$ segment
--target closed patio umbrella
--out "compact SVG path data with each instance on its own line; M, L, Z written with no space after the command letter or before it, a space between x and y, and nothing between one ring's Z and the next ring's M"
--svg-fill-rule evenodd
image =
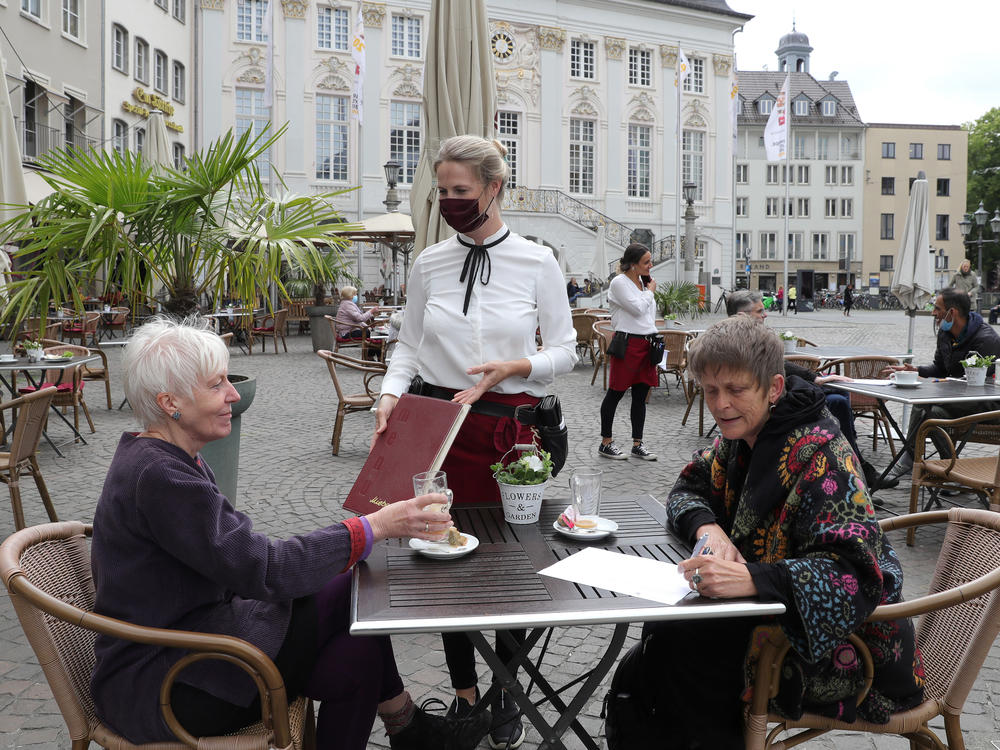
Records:
M596 228L595 249L590 270L590 276L596 277L599 287L599 306L603 306L603 285L606 283L608 275L608 264L606 252L606 228L603 224Z
M0 56L0 132L0 224L23 212L28 202L22 168L22 162L16 128L7 85L6 73ZM4 242L5 237L0 237L0 244Z
M484 0L432 0L424 81L425 140L411 190L411 211L416 234L414 247L418 253L425 247L451 236L453 232L439 215L432 163L441 142L451 136L469 134L492 138L495 132L496 92L487 13Z
M153 110L148 119L146 139L142 155L145 162L154 167L154 171L160 171L161 167L174 167L172 150L165 123L163 112L159 110Z
M898 253L890 290L900 301L910 319L908 329L908 352L912 353L915 317L916 310L921 308L934 295L933 266L929 236L929 212L928 185L924 171L920 171L912 186L907 215Z

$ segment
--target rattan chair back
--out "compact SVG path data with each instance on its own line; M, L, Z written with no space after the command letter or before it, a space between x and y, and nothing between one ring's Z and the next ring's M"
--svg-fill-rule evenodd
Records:
M379 397L379 390L372 385L374 380L383 376L387 370L387 366L381 362L355 358L335 351L319 350L316 354L326 362L337 396L338 403L331 443L333 455L338 455L344 417L348 414L356 412L369 411ZM338 368L362 373L363 379L364 393L345 393Z
M35 454L42 435L47 416L47 411L56 393L56 388L48 387L22 396L0 405L2 409L16 409L16 422L9 446L9 455L11 464L23 462Z
M594 323L598 322L597 316L584 312L572 316L572 321L577 335L576 344L577 350L589 353L593 365L596 364L595 342Z
M93 741L105 747L127 750L141 746L158 750L185 750L189 748L234 748L303 747L303 736L313 737L311 703L301 698L288 706L280 673L268 657L255 647L239 638L138 626L94 613L95 594L87 540L93 527L77 522L61 522L27 528L7 538L0 547L0 572L21 625L41 665L70 733L74 750L83 750ZM90 682L96 661L94 647L98 633L143 643L163 645L228 659L255 677L269 726L259 723L239 731L235 736L195 738L186 732L166 706L163 713L167 725L182 741L135 746L103 724L96 714L90 690ZM175 675L169 674L160 695L168 695Z
M885 356L858 356L856 357L846 357L828 362L823 369L833 372L841 372L844 376L856 379L887 379L879 373L889 366L896 366L900 363L897 358ZM874 397L850 392L849 396L851 409L855 416L865 416L872 419L874 423L872 449L876 449L879 430L884 434L890 446L890 450L895 454L895 445L890 423L881 411L879 400Z
M595 321L592 325L593 336L597 346L597 356L594 363L594 371L592 376L591 385L595 382L598 371L603 369L603 386L606 391L608 383L607 366L608 368L608 358L607 351L613 337L614 331L610 319L595 317Z
M808 370L819 371L822 363L819 358L806 355L792 354L784 356L785 363L793 363Z

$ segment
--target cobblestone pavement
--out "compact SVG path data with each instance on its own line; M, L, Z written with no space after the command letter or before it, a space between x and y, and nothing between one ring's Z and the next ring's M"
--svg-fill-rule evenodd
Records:
M326 367L311 351L308 336L291 336L288 353L247 356L234 351L231 372L257 376L256 401L243 418L240 486L236 503L253 518L259 530L284 538L345 517L341 504L364 460L372 422L367 414L347 416L339 457L329 454L335 400ZM606 486L623 493L651 493L662 499L694 450L708 443L697 435L696 421L680 426L685 399L674 387L654 391L649 404L645 436L647 445L660 455L658 462L609 462L598 459L600 382L590 386L592 370L588 360L557 382L573 444L565 475L576 467L598 466L608 472ZM69 747L68 732L6 596L0 596L0 749ZM135 427L130 410L105 410L98 383L87 387L87 398L98 430L85 445L66 445L62 459L43 443L39 460L60 518L90 520L120 432ZM775 330L789 329L818 344L850 344L898 350L906 342L906 318L902 313L859 310L849 320L832 310L768 320ZM399 668L410 691L418 701L428 697L448 698L443 656L436 634L394 638ZM966 743L970 750L994 750L990 740L1000 740L1000 648L994 646L965 708ZM565 682L585 670L602 650L611 629L576 627L557 632L542 668L555 683ZM907 549L901 537L893 540L904 564L908 597L925 592L941 539L921 531L917 546ZM841 733L808 743L813 748L906 748L908 743L898 738L870 739L867 735ZM916 362L929 362L933 344L931 318L917 317ZM603 686L581 715L581 720L594 737L602 735L601 704ZM30 481L23 491L28 524L45 522L46 517ZM881 493L889 512L905 512L909 493L901 489ZM122 398L117 351L110 352L115 406ZM628 438L628 407L622 403L617 414L616 435ZM0 512L0 536L13 530L10 513ZM373 733L370 747L388 747L380 726ZM537 748L539 736L530 728L524 748ZM860 444L870 454L870 434L864 422ZM53 437L66 437L65 426L52 424ZM888 451L882 446L873 459L882 466ZM582 747L574 736L566 741L570 748Z

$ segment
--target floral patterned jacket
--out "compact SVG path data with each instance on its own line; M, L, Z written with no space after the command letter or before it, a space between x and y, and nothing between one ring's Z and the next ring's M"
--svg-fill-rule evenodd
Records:
M746 560L761 599L785 603L787 613L775 619L794 649L785 662L779 694L772 708L795 719L805 710L852 721L858 716L884 724L889 713L919 704L923 690L923 666L910 620L867 624L863 622L877 605L901 601L902 573L897 556L877 524L858 459L823 403L823 391L796 376L789 376L784 393L751 449L745 441L718 439L712 447L698 453L681 474L668 497L668 520L674 531L690 541L699 525L715 522L723 527ZM847 635L856 631L871 650L875 663L875 681L866 699L856 710L852 699L863 679L861 662ZM756 632L748 650L747 677L750 683L760 633Z

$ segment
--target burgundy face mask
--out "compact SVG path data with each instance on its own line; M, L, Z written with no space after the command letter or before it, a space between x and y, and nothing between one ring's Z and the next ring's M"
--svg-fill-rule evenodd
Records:
M479 210L479 198L441 198L439 202L439 211L446 223L457 232L467 234L481 227L489 218L488 209L493 200L481 214Z

